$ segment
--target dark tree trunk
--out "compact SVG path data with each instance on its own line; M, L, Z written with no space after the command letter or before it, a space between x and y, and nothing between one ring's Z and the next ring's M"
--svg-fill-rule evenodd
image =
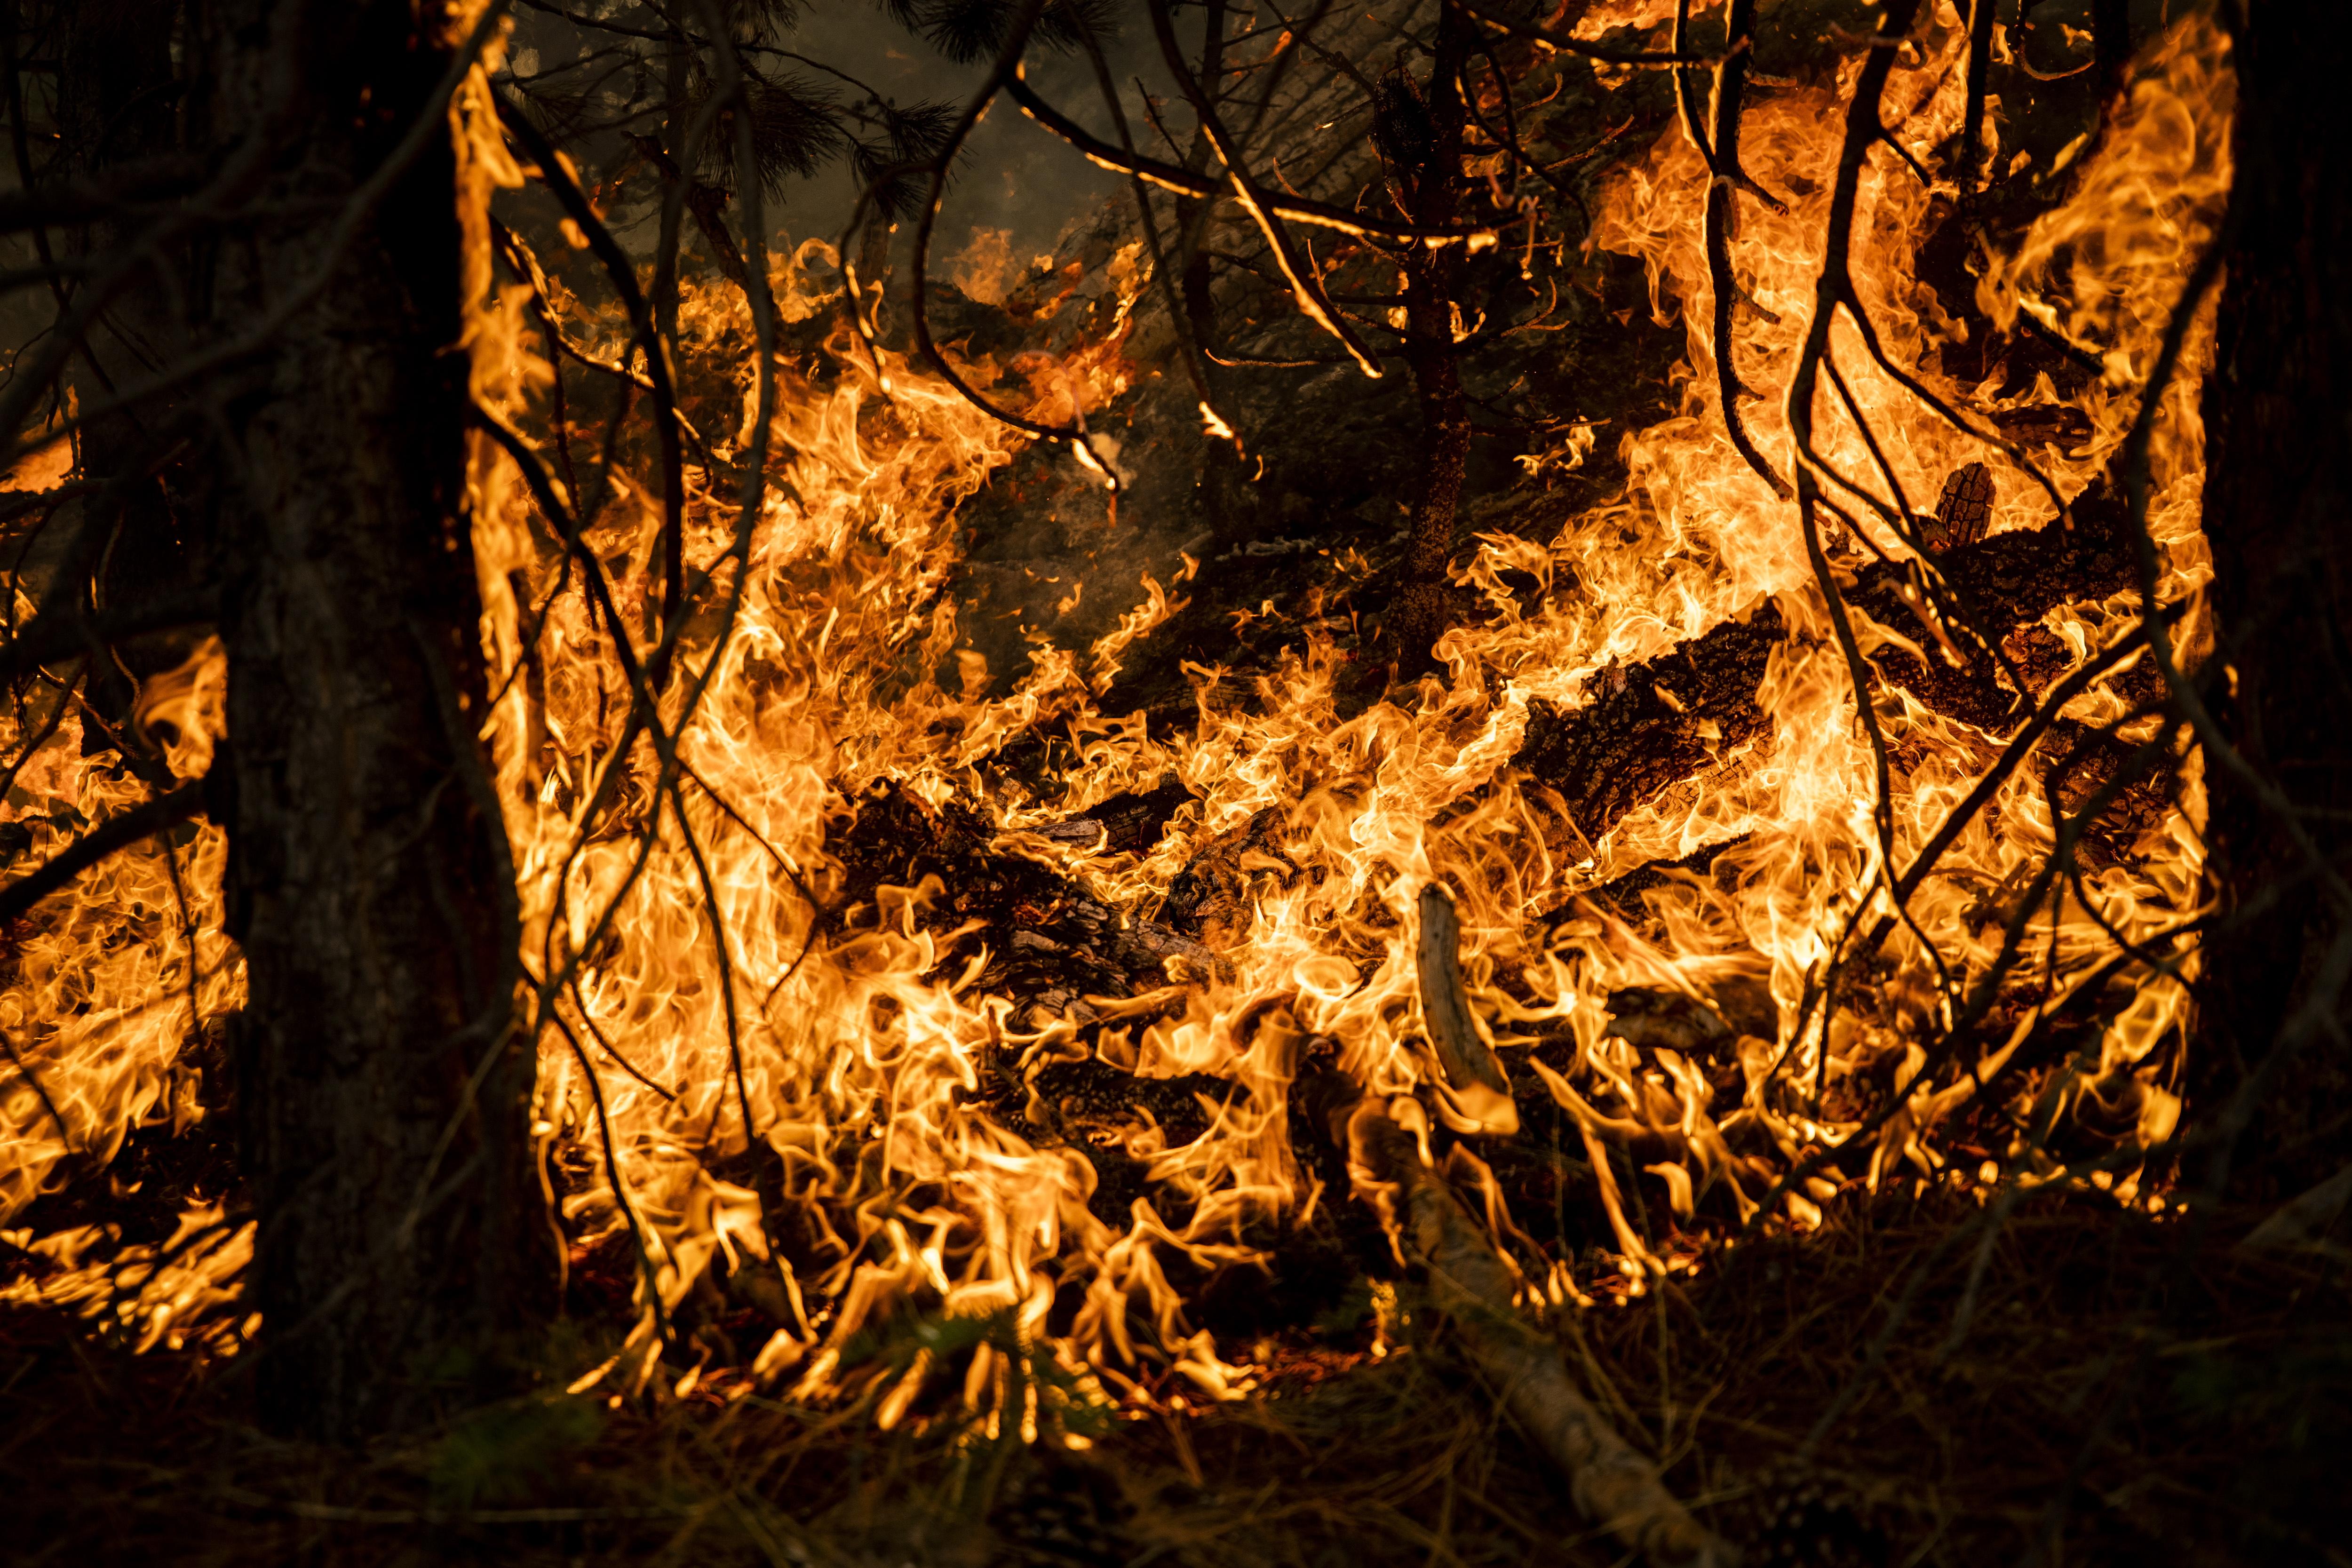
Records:
M2213 549L2222 679L2210 685L2238 749L2302 811L2302 826L2342 876L2352 835L2352 203L2338 148L2341 63L2352 47L2352 11L2315 0L2258 6L2240 41L2234 231L2220 310L2218 360L2203 398L2210 452L2205 524ZM2342 1023L2342 995L2326 963L2344 925L2284 825L2219 767L2212 767L2211 868L2231 914L2210 943L2203 1002L2204 1071L2212 1089L2227 1089L2263 1066L2295 1012L2315 997ZM2352 1096L2352 1054L2323 1030L2275 1062L2255 1136L2241 1144L2242 1171L2256 1190L2294 1186L2343 1159Z
M1432 646L1456 618L1445 582L1456 542L1457 520L1470 441L1470 427L1454 333L1458 291L1466 257L1463 246L1413 247L1404 256L1405 357L1412 372L1420 417L1423 467L1409 522L1404 581L1389 620L1400 650L1400 673L1412 678L1433 667ZM1454 6L1441 10L1427 87L1418 89L1400 68L1382 86L1378 133L1402 205L1422 228L1450 229L1459 219L1466 110L1461 94L1461 73L1474 39L1471 25Z
M336 256L325 245L358 190L421 115L437 119L436 87L451 58L436 6L417 24L405 0L241 0L214 15L218 126L231 160L239 136L269 139L268 208L224 243L215 317L222 336L250 331L327 266L332 280L287 321L226 405L243 493L228 524L223 630L230 654L226 787L215 791L231 829L230 923L247 962L251 993L239 1038L240 1112L262 1225L254 1299L267 1324L259 1383L266 1420L281 1427L343 1439L418 1420L444 1398L478 1394L499 1336L524 1320L548 1247L526 1152L531 1055L514 1027L517 938L510 858L475 731L487 706L464 499L464 396L452 154L439 132Z

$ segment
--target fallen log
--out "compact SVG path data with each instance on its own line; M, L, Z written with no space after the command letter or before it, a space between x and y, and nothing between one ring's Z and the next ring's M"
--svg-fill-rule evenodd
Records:
M2025 720L2033 695L2063 672L2064 650L2053 636L2032 637L2028 629L2059 604L2106 597L2135 582L2118 499L2101 484L2075 500L2072 529L2057 524L1958 544L1936 557L1936 567L1961 615L1948 619L1920 586L1918 567L1873 561L1842 591L1848 605L1918 643L1927 658L1889 644L1869 657L1878 677L1937 711L1999 735ZM1769 733L1770 721L1755 698L1771 654L1787 634L1779 610L1766 603L1643 665L1602 672L1588 704L1571 710L1534 703L1516 764L1587 842L1598 840L1632 810ZM2004 646L2029 690L2018 692L1992 655L1991 646Z
M1554 1343L1521 1318L1514 1307L1514 1274L1443 1177L1423 1163L1417 1142L1376 1102L1362 1100L1333 1112L1331 1133L1345 1143L1362 1194L1386 1202L1402 1237L1426 1268L1432 1297L1531 1440L1563 1470L1579 1510L1657 1568L1728 1568L1738 1561L1735 1550L1699 1523L1665 1486L1654 1464L1628 1446L1570 1377Z

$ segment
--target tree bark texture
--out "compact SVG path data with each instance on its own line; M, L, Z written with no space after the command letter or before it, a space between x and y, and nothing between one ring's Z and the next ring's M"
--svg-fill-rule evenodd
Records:
M2218 328L2217 362L2202 401L2210 448L2204 522L2213 551L2221 679L2211 685L2236 747L2300 809L2302 826L2341 876L2352 837L2352 493L2345 465L2352 442L2352 200L2338 152L2342 61L2352 47L2352 14L2335 5L2277 0L2253 8L2238 43L2237 183ZM2202 1069L2214 1088L2232 1084L2263 1060L2311 990L2343 925L2284 824L2220 767L2212 767L2211 871L2232 916L2210 941L2202 1013ZM2320 1033L2291 1061L2279 1062L2254 1134L2239 1151L2258 1190L2291 1190L2340 1164L2348 1142L2343 1122L2352 1064L2341 1043L2341 995L2334 1040Z
M230 924L247 962L251 994L239 1037L240 1114L261 1222L254 1299L266 1321L259 1387L265 1419L281 1428L345 1439L424 1419L443 1398L478 1396L499 1335L523 1319L547 1246L526 1151L531 1056L514 1026L517 942L510 858L475 731L486 706L476 590L463 506L464 398L452 153L438 132L337 256L325 249L336 218L420 115L439 115L435 89L451 59L435 7L418 22L404 0L243 0L215 15L225 132L270 139L269 207L224 246L215 315L226 333L246 330L328 266L332 282L286 324L224 407L244 492L229 521L223 631L229 653L227 777L215 792L231 827Z
M1423 471L1409 521L1405 577L1390 620L1399 645L1401 673L1413 677L1433 667L1432 646L1456 619L1445 583L1453 553L1471 432L1455 340L1456 302L1466 256L1463 246L1413 247L1403 256L1405 325L1404 354L1412 375L1421 424ZM1376 132L1400 205L1421 227L1442 230L1454 226L1461 209L1463 145L1467 118L1460 77L1473 41L1472 24L1450 5L1441 10L1428 83L1422 88L1400 66L1381 85Z

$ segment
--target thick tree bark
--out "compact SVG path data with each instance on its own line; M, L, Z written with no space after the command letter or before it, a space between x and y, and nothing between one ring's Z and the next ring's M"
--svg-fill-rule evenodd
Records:
M2341 62L2352 47L2352 12L2312 0L2280 0L2254 8L2240 41L2234 223L2220 311L2217 363L2203 397L2209 447L2205 527L2213 548L2223 718L2240 752L2300 809L2302 826L2342 876L2352 838L2352 490L2345 465L2352 426L2352 198L2337 153ZM2221 768L2212 767L2211 870L2232 915L2211 940L2203 1000L2203 1073L2215 1089L2233 1085L2273 1050L2289 1019L2307 1000L2343 925L2285 826ZM2340 1163L2348 1142L2344 1119L2352 1070L2340 1031L2277 1063L2256 1135L2240 1148L2258 1187L2290 1188Z
M530 1052L514 1026L517 942L511 864L475 731L486 704L463 494L465 361L458 353L458 241L450 149L438 132L336 256L323 246L354 194L422 115L438 116L436 89L451 60L437 8L417 22L405 1L243 0L215 14L223 133L270 139L269 210L225 245L215 315L226 332L245 331L331 265L330 285L288 321L227 407L245 494L228 523L223 631L229 651L229 752L215 774L231 833L230 923L247 962L251 994L239 1037L240 1114L262 1223L254 1297L267 1326L259 1382L265 1418L282 1427L345 1439L422 1418L443 1397L478 1394L498 1336L524 1317L547 1247L526 1155Z
M1422 472L1409 522L1405 577L1388 621L1400 647L1400 674L1416 676L1434 667L1433 646L1458 617L1445 582L1456 542L1458 513L1470 442L1470 424L1455 339L1458 292L1466 258L1464 247L1412 247L1404 257L1405 356L1412 374L1422 430ZM1474 41L1474 26L1454 6L1442 8L1427 87L1416 88L1401 67L1384 82L1377 130L1401 203L1418 226L1449 229L1459 218L1462 192L1461 166L1467 114L1461 94L1461 72Z

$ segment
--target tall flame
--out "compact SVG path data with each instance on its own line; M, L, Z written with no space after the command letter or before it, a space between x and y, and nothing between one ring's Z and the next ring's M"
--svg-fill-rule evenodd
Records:
M849 1369L857 1336L905 1315L1010 1324L959 1364L964 1403L1036 1431L1038 1403L1137 1394L1170 1369L1213 1398L1247 1387L1248 1369L1197 1328L1170 1268L1250 1259L1275 1221L1336 1201L1293 1152L1288 1091L1311 1049L1373 1096L1409 1097L1436 1079L1417 963L1424 887L1451 889L1475 1029L1574 1120L1624 1261L1621 1289L1698 1255L1697 1227L1639 1236L1604 1147L1638 1148L1683 1222L1720 1185L1741 1219L1808 1150L1835 1159L1785 1196L1786 1223L1811 1225L1842 1185L1944 1173L1936 1126L2078 988L2117 985L2094 1059L2034 1079L2042 1121L2077 1112L2154 1143L2175 1120L2189 968L2106 977L2117 939L2156 940L2198 908L2201 805L2195 760L2137 839L2029 926L2025 968L2046 984L2008 1014L2009 1043L1920 1090L1868 1139L1837 1086L1918 1071L1948 985L1986 973L2000 948L1999 905L2053 848L2056 828L2034 769L2021 770L1957 838L1886 943L1874 1003L1807 1028L1806 1000L1848 927L1884 912L1872 755L1793 511L1735 450L1717 414L1701 158L1672 128L1603 192L1592 242L1643 262L1658 321L1683 322L1692 373L1674 416L1622 437L1626 487L1542 542L1490 531L1459 575L1485 608L1439 645L1448 675L1346 716L1335 633L1309 626L1268 674L1195 668L1192 730L1167 738L1098 706L1127 648L1181 605L1156 577L1115 631L1082 654L1044 644L1001 696L958 679L957 511L1023 444L931 374L849 331L829 249L814 241L776 260L770 280L797 353L778 358L770 489L737 563L735 501L715 476L752 449L759 371L748 315L732 286L688 284L679 321L688 417L714 466L688 497L684 562L698 604L660 713L678 765L627 729L634 697L614 637L656 636L660 504L623 466L589 534L624 628L592 609L504 450L478 440L469 493L494 705L485 725L519 871L527 972L560 977L542 1031L533 1135L579 1258L618 1237L645 1258L629 1370L646 1380L667 1319L712 1275L772 1271L777 1329L746 1371L812 1396L870 1385L887 1426L949 1374L945 1352ZM240 1004L238 961L220 933L221 834L203 825L110 859L16 935L0 1011L12 1058L0 1095L0 1219L109 1156L133 1127L199 1115L187 1042ZM2099 354L2106 373L2064 399L2091 434L2029 455L2066 497L2094 483L2120 446L2179 283L2212 231L2230 171L2227 46L2201 14L2163 36L2071 187L2011 254L1984 257L1977 300L2002 331L2024 320ZM885 887L853 911L828 838L883 782L919 802L985 807L1001 853L1044 861L1130 918L1149 917L1202 843L1246 828L1266 844L1240 924L1160 991L1037 1026L973 984L986 966L948 920L954 889ZM1574 711L1612 677L1770 605L1783 626L1755 697L1768 724L1590 839L1513 766L1536 702ZM1751 387L1782 387L1811 311L1851 65L1838 82L1773 89L1747 111L1741 156L1782 209L1743 200L1733 249L1735 360ZM468 234L472 395L515 427L546 429L542 306L589 360L627 362L628 323L548 283L543 299L493 279L488 197L521 181L479 75L454 106ZM1953 426L1874 363L1849 326L1831 344L1862 422L1825 392L1814 423L1829 467L1916 513L1969 463L1988 466L1994 532L2049 525L2056 509L2008 451ZM990 1114L982 1079L1007 1051L1026 1068L1077 1055L1153 1079L1207 1073L1233 1086L1182 1142L1141 1112L1122 1134L1153 1194L1106 1218L1083 1151L1034 1145ZM1990 416L2062 405L2049 376L2017 394L1946 374L1939 348L1961 331L1911 266L1940 208L1904 160L1880 148L1864 168L1853 259L1858 291L1892 358L1948 403ZM82 751L75 713L27 710L0 721L24 763L1 814L42 858L141 793ZM1907 864L1990 767L2002 741L1890 687L1874 697L1897 769L1894 846ZM1138 382L1126 341L1144 278L1131 246L1093 289L1114 325L1048 363L962 363L965 377L1057 424L1104 409ZM2166 600L2201 618L2201 324L2158 421L2152 510ZM1889 132L1922 157L1959 126L1965 28L1947 6L1895 69ZM1173 773L1198 803L1142 853L1080 849L1042 832L1058 818ZM1639 987L1717 1003L1738 989L1767 999L1717 1054L1612 1022L1611 994ZM142 696L141 713L184 773L219 728L205 653ZM1060 800L1024 798L981 765L1009 741L1049 724L1073 737ZM2116 643L2139 615L2126 595L2052 610L2042 624L2077 662ZM1669 882L1636 914L1579 896L1623 872L1718 846L1710 875ZM1521 1246L1528 1289L1557 1304L1599 1286ZM1762 396L1743 410L1763 451L1789 468L1789 410ZM1863 621L1864 645L1935 653L1921 630ZM2022 1130L2000 1154L2034 1180L2059 1162ZM79 1303L96 1289L69 1270L10 1290ZM2068 717L2114 720L2126 698L2095 685ZM1877 550L1910 551L1865 512ZM1016 1376L1020 1352L1060 1380Z

